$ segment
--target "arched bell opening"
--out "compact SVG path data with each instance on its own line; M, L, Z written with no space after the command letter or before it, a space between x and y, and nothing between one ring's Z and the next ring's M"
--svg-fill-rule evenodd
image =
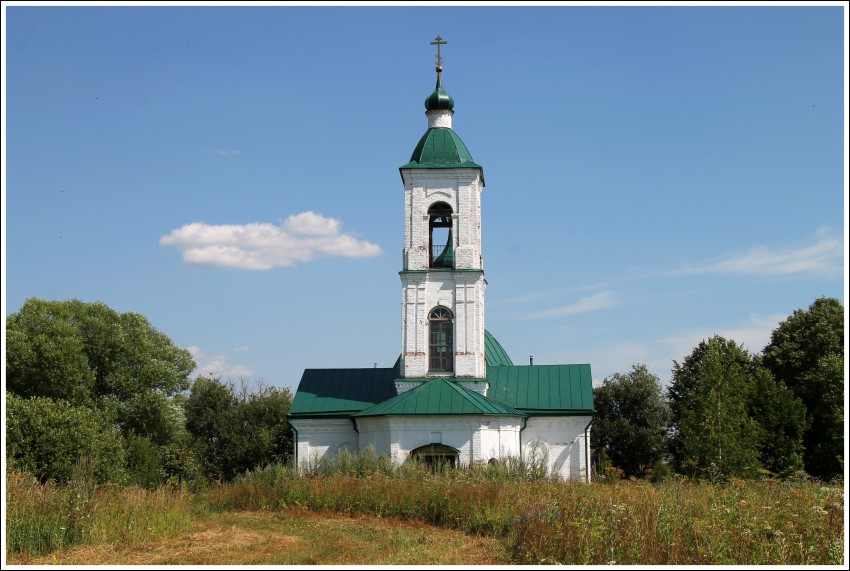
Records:
M428 209L429 221L429 268L454 268L454 252L452 232L452 207L444 202L436 202Z

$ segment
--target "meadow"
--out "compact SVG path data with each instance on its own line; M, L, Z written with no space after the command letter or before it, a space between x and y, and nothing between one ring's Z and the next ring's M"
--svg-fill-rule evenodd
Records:
M253 517L271 530L297 519L370 518L368 522L396 521L435 528L418 528L422 537L409 543L412 550L428 544L432 554L441 544L428 541L428 529L442 530L484 542L512 564L718 565L844 565L844 483L823 484L804 478L781 480L771 478L709 482L674 477L663 482L612 479L587 485L547 479L536 467L517 463L433 471L421 466L394 467L380 458L351 457L317 463L301 474L289 466L275 465L244 474L228 484L197 482L189 489L167 486L152 490L114 485L93 485L83 478L64 484L40 483L29 474L7 474L6 557L11 563L36 556L60 557L71 547L83 545L135 546L186 532L200 521ZM382 561L380 553L367 562L372 564L408 562L405 558ZM395 547L409 541L400 535L390 539ZM465 564L461 549L453 548L459 559L454 564ZM365 563L352 556L350 564Z

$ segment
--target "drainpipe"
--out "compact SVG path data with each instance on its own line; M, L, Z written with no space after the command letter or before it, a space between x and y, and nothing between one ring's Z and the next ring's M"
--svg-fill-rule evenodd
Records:
M294 462L296 469L298 466L298 432L296 427L291 423L289 419L287 419L287 422L292 429L295 434L294 443Z
M591 483L591 469L589 441L588 431L594 419L592 414L590 420L584 430L585 439L586 459L586 474L587 484Z
M360 453L359 452L361 448L361 443L359 439L359 430L357 424L357 420L355 417L351 417L351 419L355 433L358 435L357 440L357 447L356 452Z
M520 457L522 457L522 432L525 430L527 423L528 416L522 418L522 426L519 432L519 449Z

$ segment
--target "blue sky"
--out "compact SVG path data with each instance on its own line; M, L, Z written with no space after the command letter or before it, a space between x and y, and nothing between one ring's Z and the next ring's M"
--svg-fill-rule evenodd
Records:
M486 325L518 364L589 363L596 381L642 362L663 380L699 341L717 332L758 353L780 321L824 295L846 302L845 15L843 7L643 7L639 6L453 7L379 7L5 7L5 314L17 311L27 298L99 300L119 311L137 311L195 356L201 372L295 388L304 368L391 366L400 352L403 189L399 171L427 126L422 103L435 84L433 37L443 36L444 86L455 100L454 128L484 170L483 247L486 279Z

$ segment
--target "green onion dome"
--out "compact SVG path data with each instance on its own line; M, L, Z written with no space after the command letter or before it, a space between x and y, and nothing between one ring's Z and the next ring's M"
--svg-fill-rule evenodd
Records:
M438 110L452 110L454 105L454 100L443 88L439 73L435 89L426 99L425 102L425 107L427 111Z

